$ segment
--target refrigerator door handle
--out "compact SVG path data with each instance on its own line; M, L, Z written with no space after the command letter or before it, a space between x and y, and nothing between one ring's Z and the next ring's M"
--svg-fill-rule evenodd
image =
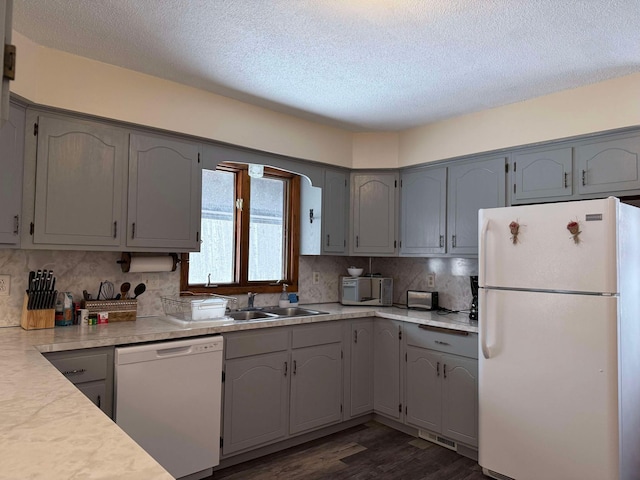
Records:
M490 359L492 355L491 350L487 344L488 326L488 320L486 315L487 309L487 292L485 288L479 288L479 294L481 297L478 302L479 312L480 338L480 345L484 359Z
M486 266L486 240L487 232L489 228L489 219L486 219L483 223L480 235L479 242L479 256L482 260L482 262L479 266L479 286L486 286L485 280Z

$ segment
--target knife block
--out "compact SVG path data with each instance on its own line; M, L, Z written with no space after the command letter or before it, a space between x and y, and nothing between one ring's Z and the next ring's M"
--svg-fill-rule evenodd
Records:
M21 327L26 330L39 329L54 328L55 324L55 309L27 310L28 296L29 295L25 294L23 304L21 320Z

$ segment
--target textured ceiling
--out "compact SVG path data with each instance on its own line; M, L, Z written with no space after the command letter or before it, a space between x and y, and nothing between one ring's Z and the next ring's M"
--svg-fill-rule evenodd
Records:
M14 0L14 29L39 44L196 87L261 106L357 131L399 130L640 71L640 0L204 0Z

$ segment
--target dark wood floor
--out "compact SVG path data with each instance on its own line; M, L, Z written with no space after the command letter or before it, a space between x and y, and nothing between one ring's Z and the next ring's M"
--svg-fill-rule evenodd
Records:
M214 472L210 480L226 479L231 480L341 480L345 479L424 480L487 480L476 462L435 444L416 438L374 422L370 422L312 442L248 462Z

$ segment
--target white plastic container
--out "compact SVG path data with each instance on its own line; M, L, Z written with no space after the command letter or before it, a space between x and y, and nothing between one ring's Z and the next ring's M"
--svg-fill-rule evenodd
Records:
M163 308L166 315L172 316L187 321L200 321L216 319L224 317L228 300L217 297L196 298L184 297L175 298L169 297L162 297Z

